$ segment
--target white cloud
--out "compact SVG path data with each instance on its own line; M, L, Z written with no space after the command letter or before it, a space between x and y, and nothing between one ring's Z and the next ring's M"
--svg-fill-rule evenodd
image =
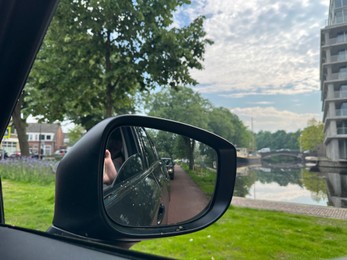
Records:
M269 105L273 104L273 102L265 101L261 101L257 102L248 102L248 104L257 105Z
M281 186L277 183L274 182L270 183L261 183L260 181L256 181L249 190L249 194L246 198L254 198L259 200L280 201L293 202L297 203L321 205L326 205L327 201L326 197L318 201L312 199L314 193L310 191L303 188L296 184L289 184L286 186ZM276 194L276 196L273 195Z
M307 121L313 118L320 122L321 115L319 114L307 113L301 114L288 111L282 111L277 109L273 107L249 107L247 108L233 108L229 110L238 116L244 123L247 126L251 129L251 122L253 119L253 131L258 132L261 130L274 132L278 130L284 130L287 132L294 132L298 130L307 127Z
M246 1L236 0L232 1L222 0L206 0L202 1L194 1L192 7L184 10L186 16L192 18L202 14L206 16L205 29L209 38L216 42L211 46L207 47L204 64L205 70L192 72L193 76L205 87L198 88L200 92L208 93L226 91L243 91L241 95L252 94L256 88L256 93L273 94L284 94L288 95L302 93L307 93L317 90L319 83L319 31L322 22L326 17L327 8L326 3L306 0L280 1L268 0L258 1L252 0Z

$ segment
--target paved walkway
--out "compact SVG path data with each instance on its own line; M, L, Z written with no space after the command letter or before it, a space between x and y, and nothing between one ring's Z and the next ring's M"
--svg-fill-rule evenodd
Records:
M323 206L307 205L295 203L281 202L270 201L249 199L238 197L233 197L231 205L250 208L272 210L279 211L297 214L309 215L313 216L329 218L342 219L347 220L347 208L338 208Z

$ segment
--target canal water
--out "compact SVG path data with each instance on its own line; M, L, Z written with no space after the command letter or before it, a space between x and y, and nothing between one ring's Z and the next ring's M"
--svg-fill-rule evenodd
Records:
M249 199L277 201L299 203L313 205L331 206L343 208L347 208L347 169L335 169L331 168L317 169L313 171L298 165L284 165L262 166L251 166L239 167L237 170L237 177L235 185L234 196L244 197Z

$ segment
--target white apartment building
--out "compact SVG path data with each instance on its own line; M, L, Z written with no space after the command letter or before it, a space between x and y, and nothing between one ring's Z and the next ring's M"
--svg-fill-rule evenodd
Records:
M321 87L321 93L323 116L325 138L324 143L326 147L326 155L330 160L338 162L347 161L347 0L330 0L329 15L327 25L321 31L320 75Z

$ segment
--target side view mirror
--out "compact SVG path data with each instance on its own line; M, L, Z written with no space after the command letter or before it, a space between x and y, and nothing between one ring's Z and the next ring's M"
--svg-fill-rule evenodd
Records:
M117 128L111 133L107 141L107 155L105 159L104 178L104 201L106 212L112 220L119 224L126 226L143 227L176 224L184 222L197 216L205 210L211 201L217 178L217 171L212 168L218 157L215 150L205 144L188 137L170 132L149 128L127 126ZM175 167L172 158L186 158L187 163L181 163ZM171 177L174 173L176 178Z
M150 117L127 115L107 119L99 123L77 142L61 161L57 169L56 180L55 212L52 226L49 231L51 233L88 238L106 243L125 241L135 241L149 238L162 237L183 234L199 230L213 223L226 211L230 204L234 188L236 172L236 150L232 144L218 136L198 128L173 121ZM167 157L173 162L167 166L164 162ZM174 172L174 179L170 174Z

